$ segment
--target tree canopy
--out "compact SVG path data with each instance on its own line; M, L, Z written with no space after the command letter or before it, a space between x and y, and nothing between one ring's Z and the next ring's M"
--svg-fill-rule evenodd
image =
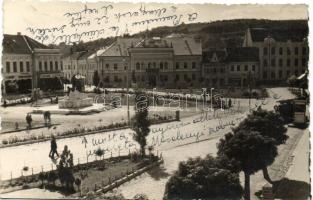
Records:
M224 167L225 161L224 159L222 163L220 159L208 155L205 159L197 158L190 158L187 162L180 162L178 171L170 178L166 185L165 194L164 198L167 199L224 199L228 198L235 199L240 199L242 196L243 190L241 186L238 173L232 171Z

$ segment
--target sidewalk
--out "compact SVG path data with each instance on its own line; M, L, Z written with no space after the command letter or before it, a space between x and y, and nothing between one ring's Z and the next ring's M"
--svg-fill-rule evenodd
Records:
M305 182L310 183L310 176L309 165L310 165L309 161L310 149L309 145L310 141L309 136L309 131L307 128L303 133L299 142L292 155L293 159L292 164L287 173L285 177L292 180L296 180Z

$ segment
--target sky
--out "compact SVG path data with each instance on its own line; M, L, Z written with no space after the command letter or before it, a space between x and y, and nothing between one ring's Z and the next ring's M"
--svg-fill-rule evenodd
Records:
M4 0L3 7L3 32L6 34L17 34L17 32L27 35L45 44L53 43L57 44L61 42L70 43L75 42L92 40L111 36L122 35L126 33L132 34L159 26L173 26L182 23L213 22L211 21L244 18L269 19L279 20L290 19L308 19L308 6L303 4L263 5L252 4L238 5L208 4L170 4L150 3L146 4L138 3L113 3L105 2L91 3L59 1L19 0Z

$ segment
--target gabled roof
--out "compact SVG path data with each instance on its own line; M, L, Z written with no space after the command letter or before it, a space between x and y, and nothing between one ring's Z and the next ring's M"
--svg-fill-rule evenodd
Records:
M3 52L4 54L8 53L7 54L13 53L11 54L30 54L33 52L30 52L36 48L45 49L49 49L49 47L25 35L19 35L21 34L15 35L4 34L3 40L2 42L3 48Z
M128 56L128 48L129 48L138 44L141 40L140 38L118 38L117 41L110 46L106 49L99 55L97 56Z
M165 38L163 39L167 41L167 43L171 44L174 50L174 55L202 55L202 49L201 42L192 37L172 37L170 38Z
M304 38L307 38L308 34L308 30L306 29L292 29L292 27L289 29L270 29L258 28L254 28L250 29L251 37L252 41L257 42L263 42L265 38L269 37L268 36L272 37L275 41L283 42L287 42L289 40L293 42L300 42L304 40Z
M94 52L92 51L85 51L87 52L82 52L79 57L78 59L81 60L89 59L87 58L92 55Z
M227 49L228 55L226 60L229 62L258 62L259 60L259 49L256 47L239 47L237 48Z
M204 63L211 62L211 58L212 60L214 53L217 56L218 62L223 62L226 58L227 54L225 50L209 50L207 51L203 51L202 54L202 60Z

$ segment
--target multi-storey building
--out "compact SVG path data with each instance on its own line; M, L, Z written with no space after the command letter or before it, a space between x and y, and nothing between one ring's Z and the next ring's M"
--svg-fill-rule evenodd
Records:
M189 37L175 36L177 37L159 38L147 38L143 39L137 38L120 38L114 43L105 49L99 50L102 52L98 54L98 68L101 80L105 85L113 87L125 87L128 79L128 83L135 83L139 86L154 87L187 87L199 85L201 66L202 52L200 40Z
M293 75L297 76L304 73L308 68L309 49L308 47L307 34L308 36L307 30L301 29L275 30L276 29L248 29L245 34L243 45L245 47L256 47L259 49L260 69L260 80L264 83L271 83L280 82L284 83L289 76Z
M43 90L55 89L55 86L61 82L60 80L63 76L63 65L59 49L52 49L24 35L19 34L13 35L4 34L3 44L2 65L2 73L3 81L2 88L3 93L30 93L32 88L39 88Z
M258 76L259 66L258 49L253 47L241 47L239 48L228 49L220 50L212 50L203 52L203 66L202 70L203 78L203 86L208 87L215 87L219 88L228 87L245 87L249 84L255 83L259 78Z

